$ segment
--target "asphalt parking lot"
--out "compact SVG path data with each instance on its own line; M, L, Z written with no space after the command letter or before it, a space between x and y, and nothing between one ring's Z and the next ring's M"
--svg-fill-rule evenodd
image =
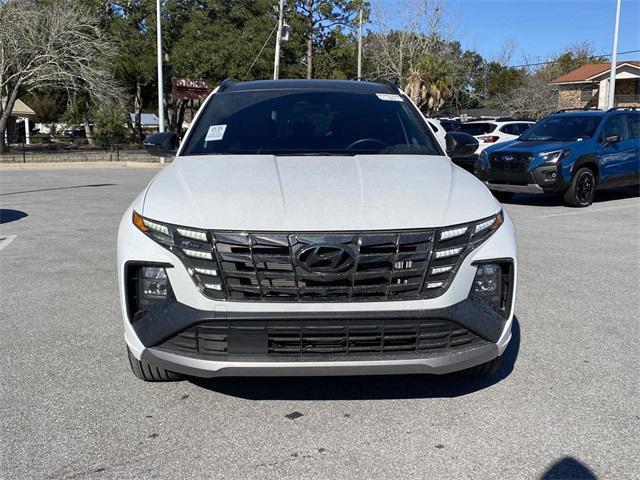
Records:
M232 379L156 384L141 383L130 372L123 340L115 271L115 234L121 213L155 173L155 169L0 170L0 239L0 278L1 361L0 479L56 478L334 478L357 479L384 478L545 478L640 478L640 375L638 368L640 293L640 196L632 190L600 194L590 209L566 209L558 197L517 196L506 207L517 227L520 268L514 336L500 373L488 380L430 376L282 379Z

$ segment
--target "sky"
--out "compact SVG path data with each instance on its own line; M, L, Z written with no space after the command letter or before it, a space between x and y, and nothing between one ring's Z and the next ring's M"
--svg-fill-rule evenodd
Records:
M452 26L452 37L462 42L463 48L476 50L487 59L493 59L499 55L505 42L512 42L515 46L510 65L521 65L526 58L543 61L573 44L585 41L592 42L596 54L609 54L612 50L616 0L447 0L448 21ZM640 50L640 0L622 0L618 51ZM623 60L640 60L640 52L618 57ZM395 0L377 0L387 4Z

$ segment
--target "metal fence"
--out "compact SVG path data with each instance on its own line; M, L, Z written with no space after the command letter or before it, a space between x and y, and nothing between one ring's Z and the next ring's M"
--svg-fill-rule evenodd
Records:
M139 140L128 137L112 137L96 136L90 139L85 136L36 134L31 136L28 142L24 136L5 138L6 151L0 154L0 163L75 162L121 162L125 161L148 162L159 162L158 158L148 155Z

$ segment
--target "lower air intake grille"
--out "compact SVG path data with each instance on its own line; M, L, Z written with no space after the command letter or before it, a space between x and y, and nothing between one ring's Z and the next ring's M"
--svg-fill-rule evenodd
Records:
M161 344L158 348L184 354L207 358L217 358L240 355L270 358L277 357L316 357L366 355L406 355L448 351L476 345L485 341L473 333L446 319L430 319L401 318L389 320L367 319L349 320L323 320L287 321L277 320L265 322L247 321L219 322L207 322L192 327Z

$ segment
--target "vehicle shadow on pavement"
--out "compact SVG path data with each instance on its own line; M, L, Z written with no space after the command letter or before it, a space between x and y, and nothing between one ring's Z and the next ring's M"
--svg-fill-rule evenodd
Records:
M11 222L16 221L28 216L26 212L18 210L10 209L0 209L0 224L10 223Z
M562 195L557 193L541 194L529 194L522 193L514 195L512 199L500 202L507 205L512 205L549 206L565 206ZM598 191L594 199L593 204L598 204L630 198L640 198L640 188L636 187L625 187L617 189Z
M92 184L72 186L62 187L56 187L40 189L20 191L15 192L1 193L0 196L6 196L20 194L41 192L48 191L61 190L82 188L99 187L115 186L117 184L111 183L105 183L101 184Z
M547 471L539 478L542 480L563 480L567 479L586 480L597 480L597 476L593 473L589 467L573 457L564 457L549 467Z
M189 381L200 387L223 394L251 400L368 400L455 397L461 396L481 390L499 382L511 374L514 368L520 346L520 323L515 316L512 328L512 338L507 349L504 353L500 368L495 374L481 378L476 378L453 374L445 375L396 375L374 376L326 377L225 378L209 379L190 378Z

